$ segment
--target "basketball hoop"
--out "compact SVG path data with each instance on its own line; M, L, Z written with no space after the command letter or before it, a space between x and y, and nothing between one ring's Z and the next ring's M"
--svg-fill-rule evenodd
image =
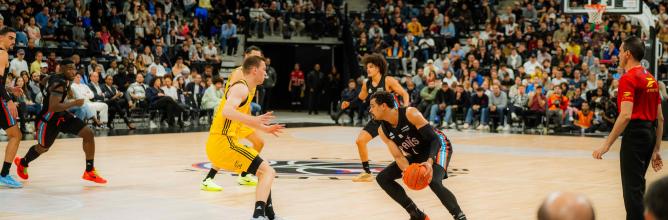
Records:
M587 12L589 18L588 22L590 23L599 24L603 22L602 18L606 8L606 5L602 4L588 4L584 6Z

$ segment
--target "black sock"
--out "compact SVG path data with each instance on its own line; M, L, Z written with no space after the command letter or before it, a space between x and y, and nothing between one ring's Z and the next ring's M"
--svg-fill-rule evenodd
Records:
M274 209L273 211L273 206L271 196L271 192L270 192L268 197L266 211L265 209L266 217L270 220L274 220L275 216Z
M206 175L205 180L211 178L209 179L213 179L217 173L218 171L212 168L208 171L210 172Z
M34 160L41 155L35 149L36 145L33 145L28 151L24 157L24 158L21 159L20 164L25 167L28 167L29 163Z
M362 162L363 168L366 173L371 173L369 163L367 160L366 162Z
M265 216L265 209L266 203L262 201L256 201L254 211L253 218L257 218L261 216Z
M412 220L413 219L424 219L424 215L426 215L420 210L419 210L415 204L416 203L411 202L406 208L405 206L406 211L410 214Z
M242 171L240 175L241 177L245 177L250 173L248 173L244 171Z
M458 214L453 216L454 219L457 220L465 220L467 219L464 213L462 212L461 212Z
M86 160L86 172L92 171L94 168L94 160L90 159L92 160Z
M11 162L4 162L0 174L1 177L6 177L9 173L10 168L12 164Z

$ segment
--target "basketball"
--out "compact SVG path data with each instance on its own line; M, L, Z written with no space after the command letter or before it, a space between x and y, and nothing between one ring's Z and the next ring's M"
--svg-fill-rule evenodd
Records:
M421 190L428 186L432 173L428 173L425 167L417 163L412 163L403 173L403 181L408 188L415 190Z

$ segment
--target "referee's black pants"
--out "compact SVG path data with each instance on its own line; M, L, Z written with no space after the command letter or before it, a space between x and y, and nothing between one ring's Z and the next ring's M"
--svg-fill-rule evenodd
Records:
M643 198L646 186L645 174L649 166L655 143L656 137L656 127L655 123L650 121L632 120L624 131L620 153L620 162L624 203L627 214L626 217L627 220L642 220L644 211Z

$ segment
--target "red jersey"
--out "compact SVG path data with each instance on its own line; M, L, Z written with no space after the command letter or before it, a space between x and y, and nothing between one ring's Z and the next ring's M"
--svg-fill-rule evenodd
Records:
M661 103L658 83L650 72L639 66L630 69L622 76L619 82L618 95L617 101L618 107L618 111L621 111L621 102L626 101L633 103L633 107L631 119L653 121L657 119L657 115L658 105Z
M290 75L291 85L294 86L302 86L304 83L304 73L300 70L298 71L292 71Z

